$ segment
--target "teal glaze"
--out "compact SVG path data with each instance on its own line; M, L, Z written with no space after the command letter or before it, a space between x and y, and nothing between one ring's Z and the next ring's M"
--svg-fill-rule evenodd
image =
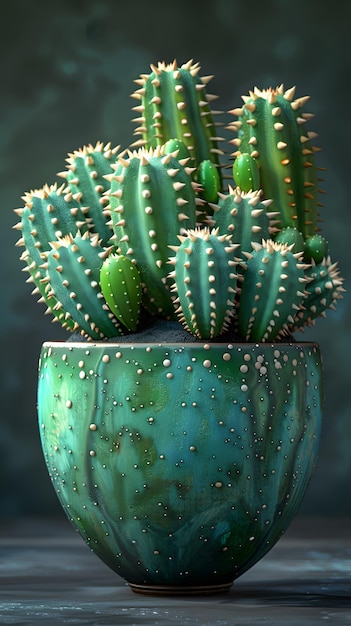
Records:
M38 404L40 433L47 466L58 497L68 517L92 550L109 566L128 581L133 589L168 593L215 592L227 590L233 581L267 553L290 524L300 505L315 463L319 439L323 393L321 359L318 346L312 343L270 344L232 344L222 343L156 344L47 342L43 345L39 369Z

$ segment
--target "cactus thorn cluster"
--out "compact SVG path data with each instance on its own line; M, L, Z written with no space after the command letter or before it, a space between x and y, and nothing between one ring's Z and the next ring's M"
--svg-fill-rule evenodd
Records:
M337 264L331 260L328 244L319 227L319 173L314 158L319 149L312 144L317 134L306 129L313 114L303 111L309 97L295 97L295 88L254 89L241 99L244 103L228 112L236 118L224 129L230 132L227 151L221 149L225 138L218 134L220 111L211 108L217 96L206 92L212 76L201 76L200 65L191 60L184 64L159 62L136 79L137 88L133 94L137 140L125 149L101 141L68 153L65 170L57 174L63 181L24 193L22 207L15 210L20 220L14 227L21 232L17 245L24 248L21 259L37 294L55 320L68 329L94 340L138 332L144 322L160 317L179 322L196 338L213 340L223 334L249 341L276 341L313 323L340 299L344 290ZM234 159L230 183L224 183L225 153Z

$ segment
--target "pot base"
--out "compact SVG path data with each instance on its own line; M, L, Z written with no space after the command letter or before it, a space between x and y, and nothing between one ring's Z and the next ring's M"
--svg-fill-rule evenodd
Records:
M211 595L228 593L234 581L230 581L232 582L214 585L182 586L181 585L177 586L138 584L128 583L128 584L133 592L138 594L154 596L182 596Z

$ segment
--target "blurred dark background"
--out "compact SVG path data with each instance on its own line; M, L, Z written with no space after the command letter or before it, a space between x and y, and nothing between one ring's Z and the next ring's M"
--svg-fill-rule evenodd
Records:
M36 420L36 394L37 364L41 343L47 339L65 339L68 335L44 313L44 308L36 303L19 260L22 249L14 246L19 234L11 229L17 220L12 209L21 206L21 196L25 191L56 181L55 173L63 169L67 153L85 144L99 140L127 146L132 140L131 107L136 103L128 97L135 87L133 80L159 60L184 62L191 58L201 63L203 75L216 74L208 90L220 95L215 107L225 111L240 105L240 96L256 85L262 88L284 83L287 88L296 84L298 97L308 94L312 97L305 110L317 114L308 127L321 135L315 143L324 149L317 156L319 165L327 169L323 186L327 194L321 216L327 223L325 229L333 259L339 261L347 292L337 309L299 338L316 340L320 343L324 359L326 390L324 426L319 462L302 508L306 514L346 515L351 513L351 422L350 377L351 325L350 235L351 223L349 143L351 139L350 97L351 55L350 33L351 5L339 0L327 4L318 0L273 0L244 2L235 0L179 0L173 3L163 0L123 2L108 0L13 0L2 5L0 24L0 186L1 209L0 248L2 274L1 283L0 368L1 404L0 427L0 515L57 514L60 510L42 459Z

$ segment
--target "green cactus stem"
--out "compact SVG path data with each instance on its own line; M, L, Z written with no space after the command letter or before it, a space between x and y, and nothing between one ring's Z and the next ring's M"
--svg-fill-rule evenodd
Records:
M105 259L102 265L100 273L100 282L101 290L107 303L111 310L121 323L129 330L135 332L137 328L142 292L140 275L138 269L128 258L122 255L112 254Z
M183 160L177 161L176 153L164 154L164 146L148 150L143 148L119 157L114 173L111 177L110 205L109 210L119 252L135 262L140 272L143 288L143 304L153 314L174 318L173 298L170 292L170 285L168 274L169 245L176 245L178 241L177 235L186 229L195 227L198 201L195 192L199 186L191 180L192 168L187 167Z
M247 192L257 190L260 188L260 174L256 159L250 153L243 153L238 155L233 164L233 178L235 183L242 191Z
M317 229L318 185L317 171L314 160L315 147L311 146L311 141L317 134L313 132L306 132L304 125L312 116L300 110L310 97L294 98L295 88L284 90L285 86L281 85L275 89L260 90L256 88L249 95L243 97L244 105L231 111L239 119L228 126L237 133L237 137L231 141L238 149L233 156L239 156L243 153L248 153L257 160L264 196L273 199L272 209L280 212L280 227L294 226L300 231L305 239L314 235Z
M140 124L134 133L143 137L133 145L141 145L147 147L155 147L163 144L170 139L177 138L187 146L192 160L191 164L197 168L202 161L209 160L219 168L219 155L224 154L217 146L224 139L217 135L216 125L214 121L214 115L219 112L211 110L211 102L218 97L206 93L206 86L212 77L199 77L200 65L191 61L178 67L176 61L170 64L160 63L156 66L151 65L151 74L142 74L139 79L135 81L139 86L132 96L141 102L133 109L141 115L133 121Z
M221 181L218 169L210 160L203 160L200 164L197 170L196 177L197 181L201 187L201 191L199 193L200 197L205 201L209 203L216 203L218 199L218 194L220 191L221 185Z
M274 239L276 243L287 244L285 245L292 246L293 244L293 249L294 253L301 252L305 253L306 243L301 233L294 227L290 227L288 226L278 232Z
M50 242L57 238L62 237L70 233L75 234L79 229L82 233L87 230L86 210L80 206L79 199L64 185L59 186L55 184L50 186L46 185L42 188L26 193L23 197L25 207L15 210L21 221L14 227L22 232L22 237L16 245L24 245L28 251L31 258L39 265L42 259L42 254L50 249Z
M237 275L234 270L236 265L234 258L236 246L232 244L230 235L218 235L218 230L203 229L189 230L186 236L179 236L180 246L171 248L175 251L175 256L169 262L174 265L175 270L169 274L174 281L173 290L178 294L174 304L178 305L177 312L178 317L188 331L197 336L205 339L213 338L227 330L232 318L236 288Z
M247 255L247 259L244 269L238 313L238 327L243 336L247 340L262 342L275 340L282 331L286 331L289 323L293 323L295 314L300 308L302 300L305 296L304 287L306 280L304 272L306 266L301 261L302 253L293 253L291 247L268 240L258 244L253 243L253 252Z
M322 260L328 256L328 244L326 240L321 234L316 234L306 240L305 245L305 258L308 263L312 258L317 264L322 262Z
M71 319L75 322L74 330L89 338L100 339L117 336L123 333L117 320L107 305L100 289L100 271L104 256L108 253L99 245L98 236L86 233L82 235L78 234L74 237L68 235L51 243L51 250L47 255L47 260L45 264L48 276L42 281L47 284L51 295L55 296L66 313L66 317Z
M326 257L321 263L317 264L312 260L311 264L305 271L305 275L308 280L306 288L305 296L302 301L299 310L294 317L294 322L290 326L289 331L293 332L306 326L313 325L316 318L320 316L325 316L327 308L334 309L337 300L341 299L344 291L342 284L343 280L339 273L337 263L332 264L330 258Z
M163 149L165 154L172 154L177 152L177 160L186 159L190 159L190 154L188 149L184 142L178 139L174 138L175 139L170 139L164 144Z
M120 146L112 148L110 143L105 145L101 142L97 142L96 146L90 145L86 146L69 154L67 160L67 170L59 173L58 175L66 180L69 189L79 200L81 205L86 207L86 213L91 231L99 234L103 246L107 246L112 233L110 228L108 227L106 218L103 212L108 200L104 194L109 188L109 184L105 177L108 174L112 173L111 164L115 163Z
M50 242L71 233L75 235L79 229L83 233L89 228L86 219L86 210L81 207L78 198L64 185L55 184L27 192L23 197L25 205L21 208L14 210L21 220L13 227L21 232L21 236L16 245L26 247L20 259L26 263L25 269L30 275L28 282L33 282L35 286L33 294L40 294L40 301L45 303L48 308L47 312L53 313L54 317L64 324L65 313L58 304L54 296L48 297L46 288L42 281L47 277L46 271L42 265L46 254L50 249ZM70 322L66 320L66 324L70 327Z
M240 252L242 257L244 252L251 252L252 248L252 242L260 243L262 238L267 239L271 236L274 231L274 218L276 214L267 210L271 204L271 200L261 200L261 190L245 192L238 188L233 188L229 186L227 195L220 194L218 205L215 208L212 224L219 229L220 234L228 233L232 235L232 242L240 245Z

